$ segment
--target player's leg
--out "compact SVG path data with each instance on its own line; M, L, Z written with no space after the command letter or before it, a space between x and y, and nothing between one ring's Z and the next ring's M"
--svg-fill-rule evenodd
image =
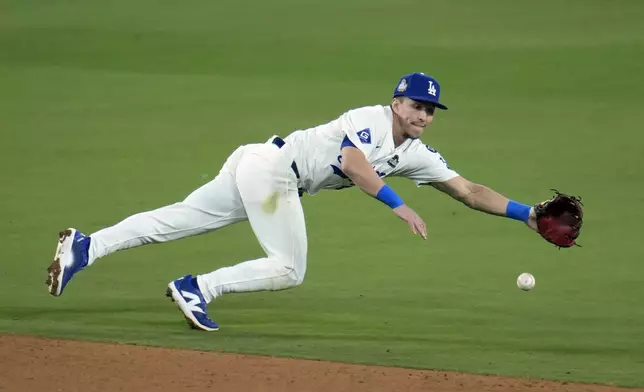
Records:
M208 331L218 330L218 325L207 316L207 304L216 297L225 293L284 289L296 286L302 282L306 268L306 235L304 217L296 185L296 177L290 167L291 157L278 149L275 145L267 144L246 152L240 162L236 172L236 181L249 221L267 256L259 259L246 261L236 265L219 269L211 273L195 277L188 275L169 283L167 293L178 306L188 321L193 327Z
M208 274L198 276L197 281L204 298L208 302L225 293L288 289L298 285L303 281L306 270L307 240L304 216L297 189L296 177L289 165L289 154L281 154L275 146L265 145L254 153L246 155L237 168L237 180L238 188L252 228L267 256L228 267L222 268Z
M61 295L64 288L73 275L100 258L117 251L147 244L164 242L205 233L246 219L246 214L236 185L234 173L239 158L242 154L243 147L233 153L215 179L191 193L184 201L154 210L133 215L115 225L86 236L74 229L69 229L61 232L57 249L53 261L48 270L47 282L50 293L56 296Z
M208 317L207 303L211 302L215 297L227 293L286 289L300 284L304 278L306 267L306 237L304 217L297 190L293 188L287 192L274 198L270 195L261 200L244 201L251 225L268 257L248 261L229 267L221 268L211 273L195 277L188 275L169 283L166 295L174 301L192 327L207 331L218 331L219 325ZM250 185L247 189L251 192L255 187ZM255 177L255 183L259 178Z
M132 248L151 243L161 243L210 232L217 229L246 219L246 215L233 178L229 173L222 172L212 181L199 188L192 193L183 201L154 210L137 214L129 217L114 226L103 229L91 235L91 243L89 251L89 261L90 265L97 259L120 250Z

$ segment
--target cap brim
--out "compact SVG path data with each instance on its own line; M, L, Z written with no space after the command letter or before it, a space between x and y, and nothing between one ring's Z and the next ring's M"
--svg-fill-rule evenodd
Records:
M432 103L438 108L444 110L448 110L448 107L438 102L427 99L427 97L411 96L406 96L409 98L418 101L424 102L428 102Z

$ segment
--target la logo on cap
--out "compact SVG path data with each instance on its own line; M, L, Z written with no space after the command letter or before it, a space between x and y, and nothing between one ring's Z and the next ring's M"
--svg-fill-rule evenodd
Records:
M433 84L433 80L432 82L430 79L428 89L428 93L433 96L436 96L436 89Z

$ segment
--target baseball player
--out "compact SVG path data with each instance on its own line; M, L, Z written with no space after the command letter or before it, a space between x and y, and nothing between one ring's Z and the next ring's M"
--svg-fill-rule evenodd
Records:
M167 294L177 305L193 327L207 331L217 330L220 326L208 317L207 304L223 294L287 289L300 285L305 277L307 256L307 237L304 216L300 199L303 193L314 194L324 189L338 189L357 186L366 194L380 201L408 225L412 233L426 239L427 231L425 223L383 179L392 176L406 177L421 185L431 185L472 209L525 222L530 228L538 230L534 207L510 200L487 187L467 180L454 171L437 151L426 145L419 139L425 128L432 123L436 109L448 110L440 100L440 86L436 79L422 73L412 73L402 77L396 85L391 104L362 107L348 111L335 120L309 129L296 131L284 138L274 136L264 143L243 145L232 153L215 179L194 191L183 201L154 210L133 215L114 225L87 236L74 228L61 231L53 262L48 269L47 285L51 295L60 296L72 277L98 259L117 251L152 243L159 243L210 232L237 222L248 220L266 255L257 259L244 261L226 260L230 266L197 276L187 275L168 283Z

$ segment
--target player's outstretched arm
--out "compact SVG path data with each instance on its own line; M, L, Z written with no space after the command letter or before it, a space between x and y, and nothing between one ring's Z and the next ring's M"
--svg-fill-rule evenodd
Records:
M342 160L341 169L353 182L357 186L365 192L374 197L376 197L381 188L385 185L384 181L379 177L367 160L363 152L357 148L348 146L342 148Z
M342 147L342 165L341 169L353 182L357 186L366 193L376 198L389 206L398 217L407 222L412 233L420 235L423 239L427 239L427 230L424 222L412 209L405 205L401 198L381 179L367 160L363 152L356 147L348 146Z
M446 181L431 184L437 189L460 201L467 206L473 209L494 215L508 217L523 221L532 229L537 230L536 219L534 208L513 201L486 186L474 183L460 176L458 176Z

